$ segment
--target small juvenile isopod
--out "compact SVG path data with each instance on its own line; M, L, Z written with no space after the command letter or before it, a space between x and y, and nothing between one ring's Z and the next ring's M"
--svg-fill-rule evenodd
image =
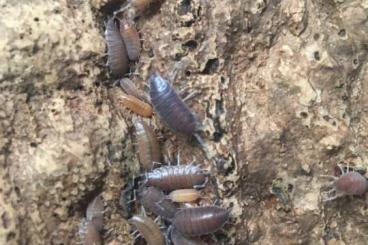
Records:
M125 92L126 94L131 95L137 98L141 99L146 102L149 102L149 100L146 95L141 92L130 79L126 78L123 78L119 80L120 85Z
M150 82L150 99L153 106L155 110L160 117L172 130L189 136L192 135L196 136L199 141L199 137L197 133L200 129L201 125L198 119L190 110L187 106L175 91L170 85L168 81L163 78L157 73L153 73L149 78Z
M368 181L364 176L357 172L349 172L349 168L347 168L346 173L342 167L341 170L342 175L338 177L332 176L321 176L326 177L332 179L329 185L330 189L329 191L322 192L322 201L330 201L343 196L348 195L362 195L368 191ZM330 195L334 193L334 195Z
M143 207L157 215L169 220L173 218L175 214L178 210L177 206L170 200L166 198L165 194L160 190L156 188L151 186L152 187L144 187L138 193L140 201Z
M229 211L223 208L215 206L209 206L207 207L203 207L185 208L178 211L173 219L172 223L175 229L185 236L191 237L195 236L199 236L212 233L216 231L222 227L227 221L229 217Z
M168 198L174 202L181 202L179 203L186 202L194 202L199 199L201 195L200 192L195 189L178 189L180 190L175 190L169 193Z
M133 96L124 94L125 95L122 95L118 98L117 99L122 105L126 107L133 112L143 117L151 117L153 114L152 106L145 102L140 100L137 98Z
M98 195L90 202L86 210L86 219L95 225L95 228L99 231L101 231L103 228L103 220L104 208L104 204L101 195Z
M113 75L118 76L122 76L128 72L129 66L129 62L125 45L119 31L115 18L110 18L107 23L106 27L105 36L108 51L107 52L108 57L107 59L107 63Z
M128 221L134 225L135 225L143 237L146 241L148 245L163 245L165 244L165 240L163 235L158 225L150 218L148 217L134 216Z
M207 183L209 174L197 166L192 164L187 165L164 166L145 173L146 183L148 185L154 186L166 191L170 191L178 189L199 188L203 188Z
M130 23L125 19L120 19L120 32L122 37L124 41L125 47L126 47L128 56L130 60L135 61L138 59L141 51L141 47L140 38L138 32L134 26L134 25Z
M139 120L134 121L134 125L136 132L137 142L138 154L141 166L144 170L151 170L154 162L160 162L161 155L160 148L159 144L155 135L152 128L147 124L143 121Z

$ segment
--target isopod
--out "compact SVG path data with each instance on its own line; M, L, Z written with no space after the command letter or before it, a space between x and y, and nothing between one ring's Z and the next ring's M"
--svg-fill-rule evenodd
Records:
M153 106L155 110L162 120L174 131L187 135L193 135L199 137L196 133L200 130L201 125L198 119L190 110L187 106L175 91L170 85L168 81L163 78L157 73L152 73L149 79L150 81L150 99Z
M229 217L229 211L223 208L215 206L206 206L208 207L203 207L185 208L178 211L173 219L172 223L175 229L185 236L191 237L195 236L199 236L212 233L216 231L222 227L227 221Z
M120 22L120 33L123 39L127 52L129 59L133 61L136 61L139 57L141 51L141 47L140 38L138 32L134 26L134 25L130 23L125 19L121 19Z
M344 168L341 168L342 175L338 177L332 176L321 176L326 177L332 179L329 185L330 189L329 191L322 192L322 200L326 202L326 201L330 201L343 196L348 195L362 195L368 191L368 181L364 176L357 172L349 172L349 168L347 168L345 173ZM333 197L330 195L334 193Z
M147 185L154 186L166 191L170 191L178 189L199 188L203 188L207 183L209 174L197 166L192 164L187 165L183 165L165 166L158 168L146 173L145 176Z
M170 238L173 244L174 245L206 245L207 243L203 241L202 241L198 238L187 237L183 236L180 232L175 229L170 229Z
M108 57L107 59L107 63L113 75L118 76L122 76L128 72L129 66L129 62L127 53L125 45L123 39L122 39L118 28L116 22L116 18L110 18L107 23L106 27L105 36L108 51L107 52Z
M143 207L157 215L169 220L173 218L175 214L178 210L177 206L170 200L166 198L165 194L160 190L156 188L151 186L152 187L143 187L138 193L140 201L143 206Z
M178 189L180 190L175 190L171 192L170 193L168 196L170 200L171 200L174 202L181 202L179 203L186 202L194 202L199 199L201 195L200 192L195 189Z
M82 244L89 245L98 245L102 244L101 236L98 230L92 222L88 221L85 219L83 219L80 224L79 227L79 233Z
M141 92L130 79L126 78L121 78L119 82L121 87L127 93L125 94L131 95L137 98L141 99L146 102L149 102L149 100L146 95Z
M102 201L101 195L98 195L90 202L86 210L86 219L94 224L96 229L100 232L103 228L103 222L104 206L103 199Z
M143 117L151 117L153 114L152 106L145 102L140 100L137 98L133 96L124 94L125 95L122 95L118 98L117 99L122 105L126 107L133 112Z
M134 216L128 221L134 225L135 225L141 234L149 245L163 245L165 244L165 240L159 226L150 218L148 217Z
M136 132L137 142L138 154L141 166L144 170L151 170L152 168L153 162L159 162L161 157L160 147L152 128L147 124L143 121L137 119L134 123L135 130Z

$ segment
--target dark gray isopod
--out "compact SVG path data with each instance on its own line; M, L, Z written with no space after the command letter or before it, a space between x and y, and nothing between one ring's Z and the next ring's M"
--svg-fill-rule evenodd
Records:
M107 23L106 27L105 36L108 51L107 52L108 57L106 62L114 76L122 76L128 72L129 66L129 62L125 45L119 31L115 18L110 18Z
M173 130L179 133L187 135L193 135L200 130L200 123L197 117L192 113L188 107L170 85L168 81L163 78L157 73L152 73L149 79L150 81L150 94L151 102L155 110L162 120Z
M229 217L229 211L223 208L215 206L209 206L207 207L203 207L185 208L178 211L173 219L172 223L175 229L185 236L191 237L195 236L199 236L212 233L216 231L222 227L227 221Z

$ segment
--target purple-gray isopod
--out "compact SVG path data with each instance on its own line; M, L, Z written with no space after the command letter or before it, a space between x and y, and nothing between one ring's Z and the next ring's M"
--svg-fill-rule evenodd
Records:
M329 185L330 189L329 191L322 192L322 201L329 201L333 200L342 196L351 195L362 195L368 191L368 181L364 176L357 172L349 172L349 167L346 173L342 170L342 175L338 177L326 175L321 177L326 177L332 179Z
M168 81L163 78L157 72L150 75L150 94L151 102L155 110L162 120L174 131L187 135L195 135L200 129L201 125L197 117L192 113L188 107L170 85Z
M216 231L222 227L227 221L229 217L229 210L216 206L206 206L208 207L203 207L185 208L178 211L172 221L174 228L178 230L182 235L190 237L199 236L212 233Z
M151 187L144 187L139 191L138 196L143 207L157 215L161 216L166 219L171 220L174 216L175 214L178 210L177 206L170 200L166 198L166 195L160 190L154 187L150 186Z
M105 36L108 51L107 52L107 64L114 76L122 76L128 72L129 66L129 62L127 53L125 45L123 40L120 34L117 24L117 20L114 18L110 18L107 23L106 27Z

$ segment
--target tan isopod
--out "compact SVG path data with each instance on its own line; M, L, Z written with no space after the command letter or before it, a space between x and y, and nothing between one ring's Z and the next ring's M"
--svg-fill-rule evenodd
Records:
M147 102L142 101L135 97L130 95L129 95L126 94L122 95L116 100L133 112L143 117L151 117L153 114L153 110L150 104L146 103Z
M159 143L155 134L152 128L148 124L143 121L139 120L134 120L134 126L136 131L137 145L138 154L141 166L145 170L151 170L153 166L153 162L160 162L161 154Z
M165 240L159 227L152 219L148 217L134 216L128 221L134 225L135 225L141 234L149 245L163 245L165 244Z
M129 23L126 19L121 19L120 21L120 25L119 27L121 36L124 41L128 56L130 60L134 61L138 60L141 50L141 43L138 31L137 30L134 25L134 24Z
M170 193L168 196L173 202L181 202L179 203L188 202L194 202L200 198L201 197L201 193L195 189L178 189L180 190L175 190L171 192Z

